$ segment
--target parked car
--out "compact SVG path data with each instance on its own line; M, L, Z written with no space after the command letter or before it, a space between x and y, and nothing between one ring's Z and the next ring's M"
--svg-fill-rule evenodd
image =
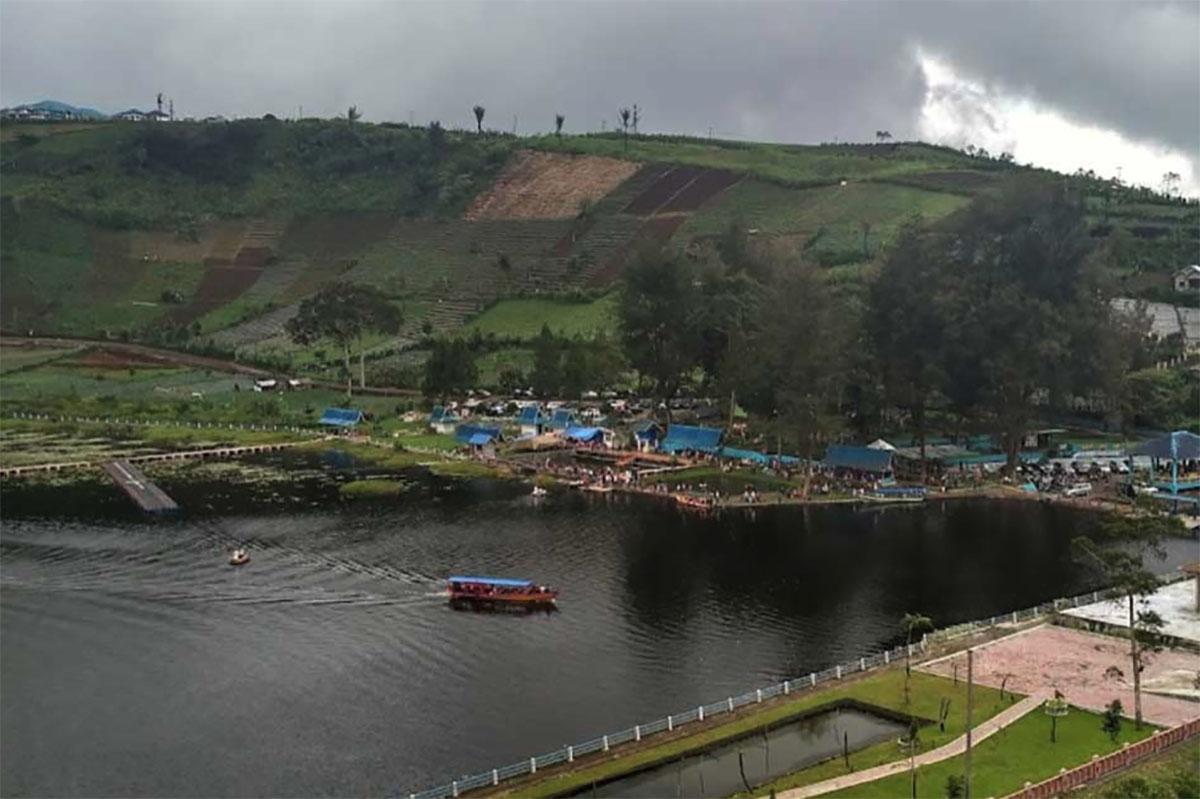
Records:
M1079 497L1089 495L1092 491L1092 484L1084 482L1074 484L1065 488L1061 494L1065 497Z

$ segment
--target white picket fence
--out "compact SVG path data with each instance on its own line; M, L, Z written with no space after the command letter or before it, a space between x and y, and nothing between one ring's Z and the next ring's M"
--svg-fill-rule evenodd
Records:
M197 429L220 429L267 432L288 432L298 434L321 435L320 431L291 425L278 425L183 421L163 419L141 419L125 417L58 416L54 415L20 412L11 412L11 418L33 421L45 421L57 423L69 423L138 426L148 427L159 426L179 427Z
M690 709L642 724L485 772L460 778L449 783L421 791L398 795L416 799L439 799L458 796L465 791L496 785L510 778L531 774L553 765L572 762L578 757L597 752L607 751L612 747L678 728L682 725L702 721L777 697L788 695L840 680L847 676L882 667L904 659L906 647L902 645L893 649L863 657L820 671ZM1111 591L1097 591L1068 598L1061 598L1032 607L936 630L925 635L920 642L908 647L914 657L923 653L928 645L1003 625L1017 625L1057 611L1093 603L1117 595Z

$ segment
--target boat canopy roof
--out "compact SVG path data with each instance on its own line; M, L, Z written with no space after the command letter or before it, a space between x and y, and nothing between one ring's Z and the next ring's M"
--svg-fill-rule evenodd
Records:
M459 576L452 576L447 578L448 582L461 583L488 584L492 585L514 587L529 587L533 585L532 581L514 579L481 577Z

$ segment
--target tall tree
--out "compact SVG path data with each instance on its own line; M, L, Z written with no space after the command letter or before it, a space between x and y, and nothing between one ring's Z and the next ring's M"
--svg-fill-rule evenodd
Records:
M1107 301L1097 284L1097 272L1087 258L1090 246L1079 196L1065 186L1038 179L1015 180L998 196L980 198L959 218L943 249L957 289L955 318L947 330L949 391L956 404L999 433L1007 456L1007 471L1015 470L1021 441L1035 411L1035 403L1072 373L1075 345L1082 345L1070 321L1090 314L1100 315Z
M348 123L352 125L361 118L361 112L358 110L356 105L352 105L348 108L347 115Z
M562 361L563 348L546 323L544 323L538 337L534 341L534 367L531 377L532 388L539 397L552 397L558 394L563 384Z
M628 148L628 137L631 120L631 111L628 107L624 107L618 110L624 134L624 146L627 151Z
M910 703L909 680L911 673L911 649L914 637L918 634L932 629L932 619L919 613L906 613L901 621L901 628L905 634L906 645L905 654L905 704Z
M1076 537L1071 543L1076 556L1098 567L1108 584L1118 591L1127 602L1131 665L1134 686L1135 720L1138 730L1142 724L1141 681L1145 649L1156 645L1163 620L1153 611L1144 606L1144 600L1161 588L1161 582L1152 570L1147 567L1146 558L1165 559L1164 539L1185 534L1182 522L1172 514L1166 504L1150 498L1142 498L1131 513L1115 513L1106 518L1097 535Z
M763 401L768 399L786 434L806 463L802 492L807 496L812 476L811 463L821 455L840 425L840 416L836 409L848 372L849 335L857 320L835 302L825 276L812 264L798 262L788 266L785 275L771 287L769 301L765 307L763 328L761 336L759 377L754 382L757 396L747 397L751 406L763 410Z
M327 284L317 294L302 301L297 314L286 325L286 331L294 342L306 346L322 340L330 340L342 349L347 385L347 398L352 395L352 372L350 364L350 351L353 344L360 343L364 333L375 332L387 334L396 332L402 320L401 312L384 294L372 287L344 282ZM365 386L365 363L360 359L360 384Z
M485 108L482 106L477 104L472 108L477 124L477 133L482 134L482 123L485 113Z
M682 255L649 245L643 247L625 272L625 280L618 303L618 317L623 346L630 365L653 380L655 396L670 400L678 390L686 373L695 366L698 348L697 327L700 305L698 281L692 263Z
M916 433L924 463L926 440L926 410L930 399L945 383L945 344L950 315L955 306L954 287L940 250L940 242L933 234L922 231L920 219L913 219L904 226L878 277L870 286L866 327L887 401L908 413Z
M460 338L451 339L439 338L433 342L430 355L426 362L422 389L427 396L445 396L452 393L464 391L474 386L478 376L478 372L474 354L468 341Z
M562 114L555 114L555 135L561 142L562 130L565 120L565 116Z

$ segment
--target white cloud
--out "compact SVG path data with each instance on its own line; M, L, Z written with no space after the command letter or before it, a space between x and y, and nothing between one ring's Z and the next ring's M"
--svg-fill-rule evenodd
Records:
M971 144L995 154L1009 151L1017 161L1068 173L1088 168L1105 177L1120 177L1124 182L1160 189L1164 173L1173 172L1181 176L1180 190L1188 196L1200 196L1200 189L1195 160L1179 150L1130 139L1113 130L1074 122L1052 109L1038 106L1029 99L1006 94L956 74L952 65L924 52L918 52L918 61L926 82L926 94L916 126L921 139L961 147Z

